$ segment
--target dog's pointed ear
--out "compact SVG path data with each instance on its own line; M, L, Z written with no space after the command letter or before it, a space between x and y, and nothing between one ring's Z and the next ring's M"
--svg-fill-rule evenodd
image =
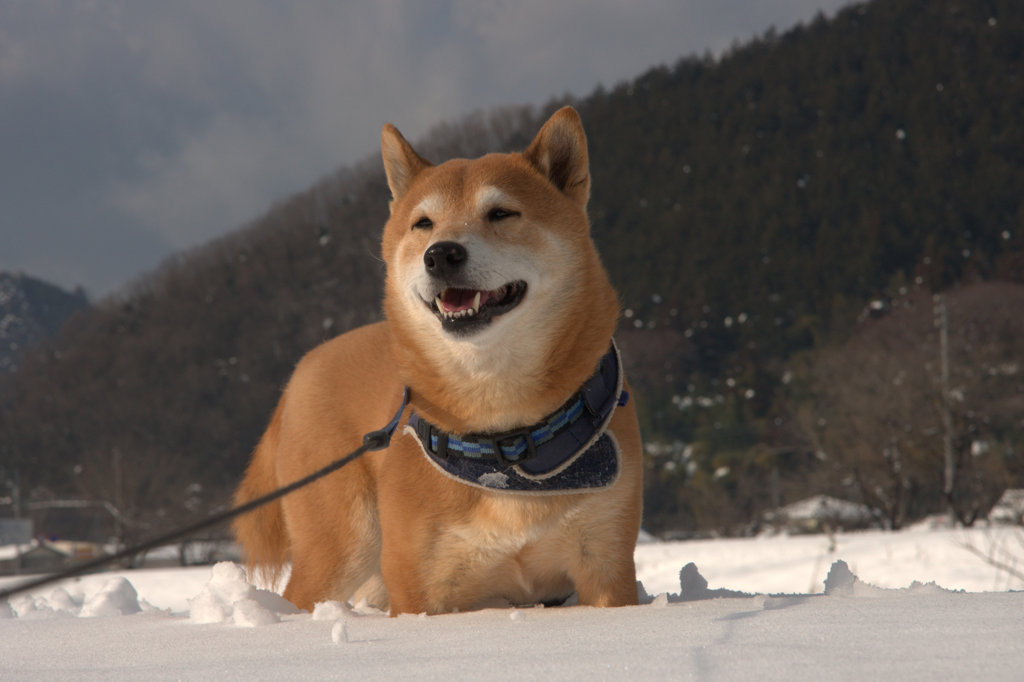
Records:
M552 184L571 199L582 205L588 202L590 191L590 180L587 143L581 120L577 112L571 106L566 106L554 113L541 129L533 141L523 154L528 161L550 180Z
M408 189L416 175L424 169L432 165L418 154L395 127L389 123L383 127L381 138L382 158L393 201L398 200Z

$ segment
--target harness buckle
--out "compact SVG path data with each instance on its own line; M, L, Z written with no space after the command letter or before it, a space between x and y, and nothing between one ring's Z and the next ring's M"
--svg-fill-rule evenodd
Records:
M421 443L429 450L433 450L440 458L447 459L449 455L449 434L439 429L429 422L414 415L416 431ZM432 444L435 438L437 442L436 447Z
M503 433L492 438L491 444L495 452L495 457L500 464L507 468L525 462L537 456L536 445L531 429L525 428ZM504 443L509 450L515 449L517 438L522 438L526 446L526 450L518 455L507 456L501 447Z
M449 440L449 434L438 429L434 429L437 435L437 445L436 449L437 455L447 460L449 456L449 450L448 446Z

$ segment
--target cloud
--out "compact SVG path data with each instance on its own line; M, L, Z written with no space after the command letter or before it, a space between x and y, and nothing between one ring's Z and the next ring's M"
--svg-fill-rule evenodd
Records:
M288 185L309 177L309 170L295 150L287 133L262 120L251 120L223 114L192 131L168 153L150 153L140 159L140 174L114 185L108 191L108 201L111 206L160 236L174 248L179 249L198 243L221 231L239 227L241 223L288 190Z
M383 0L371 3L268 0L184 0L168 3L128 0L37 0L4 4L0 35L0 145L5 151L0 193L0 238L26 244L24 249L0 251L0 267L24 268L49 263L40 275L65 283L107 289L112 278L127 279L171 249L194 245L253 219L275 201L304 188L332 169L375 153L382 122L394 122L414 141L436 124L483 108L541 102L567 92L583 97L599 84L613 85L652 66L707 49L720 50L775 23L785 26L839 0L596 0L524 0L515 4L490 0ZM94 263L72 246L83 235L105 254ZM39 233L47 234L44 254L26 252ZM119 263L113 255L127 242L135 245Z

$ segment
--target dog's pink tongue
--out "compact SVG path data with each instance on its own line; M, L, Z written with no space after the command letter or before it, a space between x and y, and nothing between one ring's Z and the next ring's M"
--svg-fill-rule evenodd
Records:
M460 312L474 307L477 290L453 288L449 288L442 293L441 298L442 311L448 313ZM486 292L481 292L481 304L486 300L487 296Z

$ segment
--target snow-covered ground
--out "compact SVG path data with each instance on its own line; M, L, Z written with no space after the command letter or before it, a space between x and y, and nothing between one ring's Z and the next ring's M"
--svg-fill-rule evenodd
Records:
M236 565L99 573L0 603L0 680L153 679L527 679L951 679L1024 680L1024 579L1024 531L1017 529L932 530L924 527L905 531L644 544L637 548L638 577L653 600L642 606L607 610L578 607L506 609L431 617L405 615L393 620L378 612L328 602L311 614L297 612L273 593L250 586ZM5 577L0 587L19 582Z

